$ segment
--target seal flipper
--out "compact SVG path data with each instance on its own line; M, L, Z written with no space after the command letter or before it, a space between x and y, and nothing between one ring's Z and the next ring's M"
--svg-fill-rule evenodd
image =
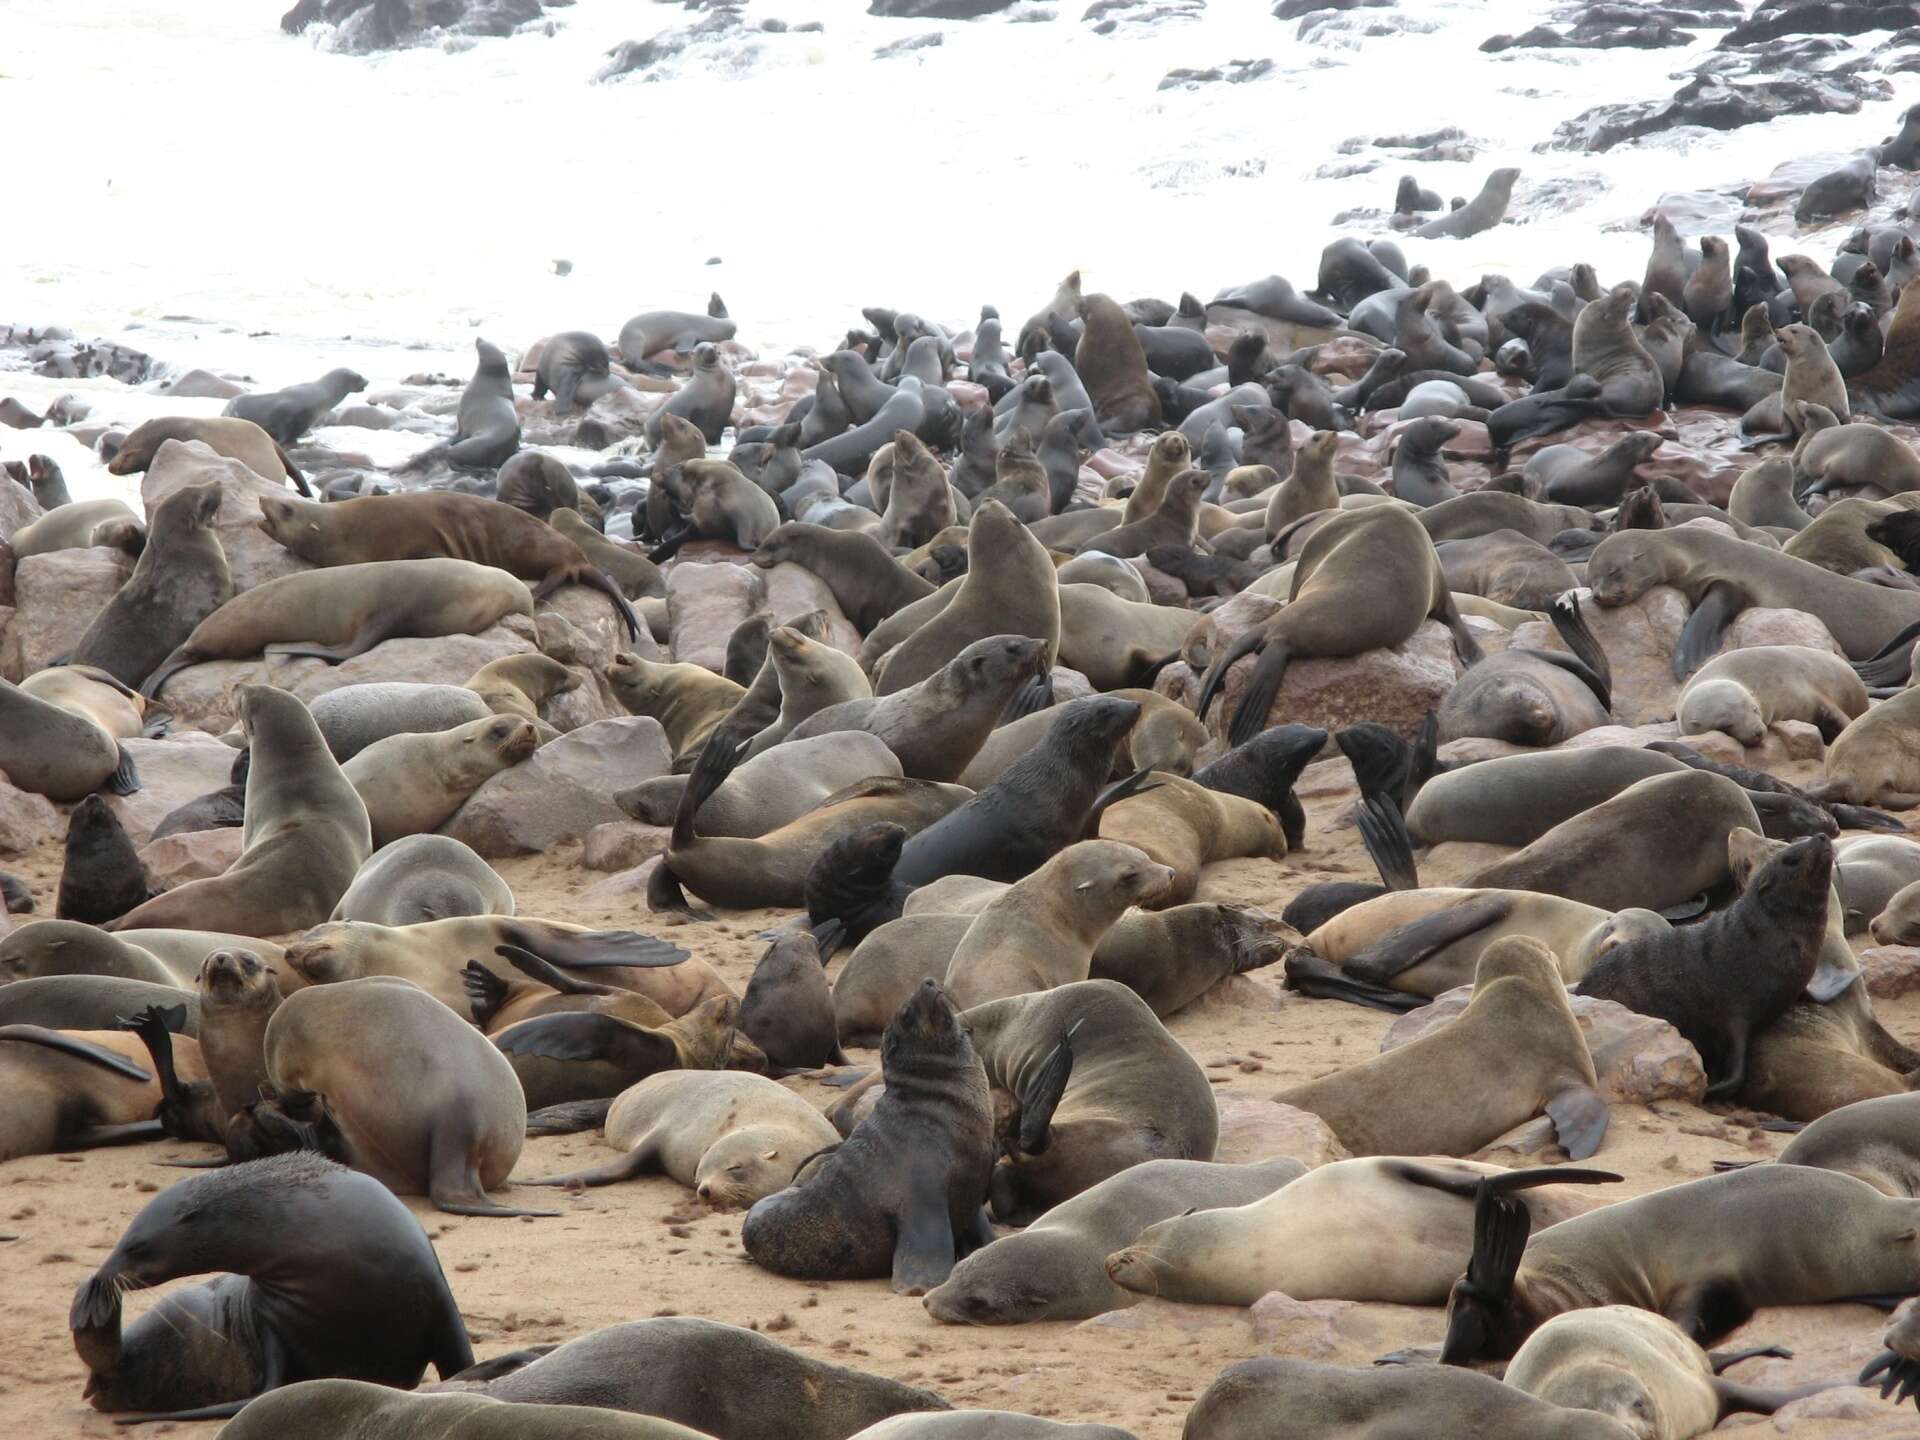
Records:
M316 658L334 666L365 653L390 636L384 628L369 627L355 635L342 645L329 647L303 641L274 643L263 647L263 655L290 658Z
M516 1372L560 1347L555 1343L511 1351L488 1360L470 1364L452 1374L442 1373L442 1380L473 1384L488 1382Z
M896 1236L891 1281L895 1294L922 1295L946 1282L957 1260L957 1247L944 1192L922 1194L911 1191L901 1212L896 1217Z
M277 441L272 441L278 458L289 479L294 485L300 495L309 499L314 497L308 482L292 460L285 448Z
M1914 1395L1916 1407L1920 1409L1920 1362L1885 1349L1864 1367L1857 1378L1857 1383L1866 1386L1878 1384L1882 1400L1892 1397L1897 1405Z
M658 545L648 552L647 558L656 565L674 557L679 549L690 540L696 538L694 528L690 522L683 521L669 529Z
M1160 787L1146 783L1154 769L1150 766L1138 770L1107 787L1096 797L1090 809L1081 839L1098 839L1101 818L1107 809L1123 800L1149 792Z
M1848 804L1833 803L1825 806L1843 829L1885 831L1907 833L1906 826L1895 817L1873 808Z
M552 965L567 968L669 968L690 958L691 952L670 942L629 930L567 931L542 926L540 922L504 918L501 931L509 937L508 944Z
M523 1055L566 1062L603 1061L635 1072L635 1079L677 1066L677 1053L670 1038L607 1015L584 1012L563 1012L519 1021L491 1039L506 1055Z
M1511 914L1514 902L1509 894L1480 895L1402 925L1386 933L1368 949L1348 958L1340 967L1347 977L1383 986L1397 976L1422 963L1447 946L1499 922Z
M1823 958L1805 989L1804 994L1816 1004L1828 1004L1840 997L1855 983L1861 980L1863 973L1859 968L1847 969L1831 963Z
M1728 1352L1710 1352L1708 1357L1713 1373L1718 1376L1734 1365L1756 1358L1777 1358L1794 1359L1794 1351L1782 1346L1769 1345Z
M620 1156L597 1166L560 1176L521 1180L516 1183L542 1187L603 1186L636 1178L657 1168L658 1149L650 1143L644 1142Z
M561 1212L501 1206L487 1197L478 1175L471 1127L463 1118L442 1116L431 1138L428 1170L430 1199L437 1209L452 1214L481 1217L519 1217L552 1218Z
M1019 1153L1036 1156L1045 1153L1051 1142L1050 1129L1053 1116L1063 1097L1073 1069L1074 1055L1071 1042L1084 1021L1084 1016L1070 1026L1020 1096L1020 1112L1016 1140Z
M1286 987L1309 997L1342 1000L1396 1013L1404 1013L1430 1004L1428 998L1373 985L1355 978L1302 945L1289 953L1285 961Z
M211 1081L205 1079L187 1083L180 1080L174 1063L172 1042L174 1027L184 1023L184 1006L149 1006L137 1014L121 1021L121 1028L136 1034L149 1051L163 1096L155 1116L168 1137L191 1141L197 1140L224 1145L224 1128L217 1116L219 1105Z
M1420 886L1411 838L1397 805L1392 799L1384 795L1375 795L1363 801L1356 818L1363 843L1389 891L1416 890Z
M1608 1129L1609 1113L1606 1101L1597 1091L1587 1085L1570 1085L1548 1099L1544 1109L1553 1125L1558 1141L1572 1159L1578 1160L1588 1158L1599 1149Z
M527 1124L528 1137L571 1134L604 1127L613 1102L612 1097L590 1100L567 1102L544 1107L529 1114Z
M1672 668L1675 679L1684 681L1720 649L1727 627L1748 604L1748 598L1738 587L1727 581L1717 581L1707 589L1685 624L1673 657Z
M142 785L135 762L123 745L116 745L118 765L101 787L110 793L123 796L139 793Z
M1911 675L1911 652L1915 640L1920 638L1920 622L1903 629L1875 654L1866 661L1854 663L1853 669L1870 689L1905 686Z
M462 970L462 983L474 1021L483 1031L505 1002L510 989L508 983L477 960L469 960Z
M156 1076L123 1056L105 1047L90 1043L58 1029L28 1024L0 1025L0 1041L33 1044L86 1061L132 1080L143 1083L152 1081Z
M1709 1076L1710 1082L1704 1095L1703 1100L1727 1099L1736 1095L1744 1084L1747 1066L1748 1036L1743 1024L1737 1021L1729 1030L1727 1051L1724 1057L1720 1077L1716 1080Z
M530 950L518 945L504 943L495 947L495 954L506 960L528 978L561 994L603 996L617 993L614 987L577 979L566 974ZM478 969L490 975L485 966L477 962L469 962L468 970Z
M1262 652L1247 683L1229 728L1229 740L1235 746L1244 744L1268 727L1270 712L1279 692L1291 658L1291 652L1279 643L1268 643Z
M1262 649L1265 642L1264 632L1257 627L1242 633L1219 659L1210 666L1203 681L1201 692L1196 703L1196 716L1203 720L1228 670L1241 659Z

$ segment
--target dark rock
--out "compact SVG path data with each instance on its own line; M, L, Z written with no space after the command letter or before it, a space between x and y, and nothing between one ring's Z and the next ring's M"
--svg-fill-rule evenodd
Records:
M548 5L568 5L572 0L446 0L302 0L281 18L282 30L297 35L318 21L336 26L325 47L340 53L361 55L439 42L455 37L503 37L542 17Z
M1272 12L1275 19L1289 20L1317 11L1344 11L1366 7L1378 8L1390 6L1394 0L1279 0Z
M1577 25L1563 32L1547 26L1537 26L1519 35L1496 35L1483 42L1479 48L1486 53L1498 53L1517 48L1570 48L1603 49L1626 48L1654 49L1689 45L1697 38L1694 34L1661 21L1623 25Z
M662 78L655 71L662 63L677 58L691 47L733 36L744 29L739 10L729 7L715 9L692 25L665 29L643 41L625 41L608 52L608 61L594 78L598 81L605 82L625 75L639 73L644 81Z
M1204 0L1095 0L1081 16L1082 21L1090 25L1096 34L1112 34L1123 25L1142 28L1170 20L1189 20L1199 18L1205 7Z
M1854 35L1881 29L1891 30L1920 23L1920 3L1889 3L1883 0L1766 0L1749 18L1734 26L1721 41L1722 47L1751 45L1795 35Z
M967 20L999 13L1010 8L1015 0L872 0L867 12L871 15L894 18Z
M942 32L929 32L921 35L904 38L876 49L874 53L874 59L890 58L920 50L937 47L943 44L944 36Z
M1556 127L1554 138L1541 148L1602 152L1625 142L1687 126L1729 130L1797 114L1857 114L1865 97L1882 98L1890 91L1884 82L1849 76L1784 78L1737 85L1707 74L1688 79L1670 100L1598 106Z
M1241 83L1258 78L1272 71L1275 63L1268 57L1256 60L1232 60L1223 65L1200 70L1178 69L1168 72L1157 87L1158 91L1176 88L1194 89L1205 83Z

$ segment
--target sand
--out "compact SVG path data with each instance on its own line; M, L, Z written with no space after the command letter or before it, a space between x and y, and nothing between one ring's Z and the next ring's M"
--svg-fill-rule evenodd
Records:
M955 1404L1119 1425L1147 1440L1175 1440L1191 1403L1228 1363L1267 1352L1360 1366L1397 1347L1437 1344L1444 1328L1441 1310L1269 1298L1254 1311L1150 1302L1091 1321L983 1329L934 1324L917 1299L894 1296L885 1281L821 1284L778 1279L749 1262L739 1242L740 1214L709 1211L674 1181L658 1177L586 1192L519 1191L518 1200L557 1204L561 1219L453 1218L408 1198L437 1247L480 1357L568 1338L614 1322L681 1313L757 1328L806 1353L937 1390ZM18 1437L124 1434L80 1398L85 1378L65 1325L72 1294L151 1194L183 1177L158 1161L213 1153L210 1147L168 1143L6 1162L0 1174L0 1334L0 1412ZM1276 969L1230 980L1168 1023L1207 1070L1222 1097L1260 1099L1373 1054L1392 1016L1354 1006L1287 995ZM1626 1175L1610 1200L1707 1175L1714 1159L1757 1160L1778 1152L1788 1137L1755 1129L1753 1115L1664 1101L1653 1107L1614 1106L1607 1142L1590 1162ZM1345 761L1329 761L1307 774L1308 850L1283 861L1230 861L1205 872L1199 898L1251 902L1273 911L1314 880L1373 878L1347 814L1354 795ZM1751 1361L1733 1373L1748 1384L1783 1385L1850 1377L1877 1352L1882 1317L1863 1305L1764 1310L1723 1346L1786 1345L1796 1358ZM605 876L578 866L578 846L500 865L526 915L662 931L658 916L583 903L582 895ZM1737 1416L1724 1428L1777 1425L1791 1417L1794 1436L1920 1436L1920 1418L1858 1389L1803 1402L1772 1422ZM742 990L778 912L729 912L713 924L676 926L672 934ZM516 1174L557 1175L609 1157L594 1134L529 1141ZM10 865L50 910L61 854L50 845ZM1920 995L1878 1002L1880 1019L1904 1041L1920 1039ZM214 1435L217 1424L163 1426L157 1434ZM152 1305L154 1295L129 1297L128 1319ZM793 1082L823 1101L835 1092L805 1080ZM1462 878L1436 869L1424 881L1442 885ZM878 1063L873 1052L851 1051L856 1063Z

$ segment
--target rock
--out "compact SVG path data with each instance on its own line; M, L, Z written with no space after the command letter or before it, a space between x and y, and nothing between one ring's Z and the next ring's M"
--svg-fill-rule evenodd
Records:
M45 514L30 490L8 476L0 475L0 541L10 541L14 533Z
M1458 673L1449 632L1437 622L1427 621L1401 646L1338 659L1294 659L1265 724L1302 723L1336 729L1360 722L1379 723L1410 738L1429 711L1436 709L1454 683ZM1208 658L1220 653L1248 628L1265 622L1282 603L1257 594L1242 593L1210 613L1186 643L1182 660L1166 666L1157 678L1153 689L1192 707L1197 701ZM1251 655L1231 667L1205 720L1218 742L1224 745L1229 723L1257 661Z
M597 825L586 835L580 862L584 868L602 871L620 871L636 868L663 851L671 831L667 828L648 825L637 821L624 820Z
M221 734L232 725L235 714L229 694L240 683L268 683L291 691L305 701L349 684L383 681L462 685L483 665L507 655L532 652L536 647L508 625L497 625L478 635L392 639L336 666L314 658L262 657L247 660L203 662L177 673L163 688L158 701L182 725Z
M1658 585L1639 598L1623 606L1608 608L1594 604L1589 590L1578 591L1585 620L1606 653L1612 670L1613 715L1630 726L1672 718L1679 687L1672 674L1672 657L1691 609L1683 593L1674 587ZM1511 641L1514 648L1531 647L1569 653L1549 623L1530 621L1516 628Z
M214 526L225 552L237 594L267 580L317 568L288 551L261 529L260 496L290 494L287 486L258 475L241 462L223 457L200 441L164 440L141 482L142 499L149 517L163 500L184 487L215 481L222 487L222 502Z
M1859 953L1860 964L1871 996L1878 999L1896 998L1920 988L1920 948L1896 946L1866 948Z
M231 399L249 393L246 385L204 369L195 368L169 381L163 382L159 387L163 393L176 398L196 398Z
M708 15L691 25L665 29L643 41L625 41L608 52L608 62L594 78L601 83L626 75L637 75L642 82L664 79L675 68L667 64L697 47L732 69L750 68L757 46L737 43L743 28L739 11L731 6L715 6ZM737 42L723 51L717 41Z
M227 787L239 751L203 731L183 728L162 739L134 738L121 742L134 761L141 780L141 789L128 796L105 794L104 799L136 847L144 845L165 817L187 802Z
M1180 1303L1147 1297L1131 1306L1106 1313L1075 1325L1074 1331L1093 1331L1116 1330L1169 1336L1245 1325L1247 1313L1233 1307Z
M628 713L613 695L602 673L584 673L579 687L551 696L538 710L541 718L563 734L601 720L618 717ZM657 648L651 648L646 658L655 658L658 654Z
M917 51L941 46L944 41L944 33L935 31L904 38L879 47L873 53L873 59L894 58Z
M1610 1103L1643 1104L1662 1099L1701 1100L1707 1083L1699 1055L1671 1024L1598 997L1569 995L1570 1004L1586 1036L1602 1092ZM1473 986L1462 986L1445 992L1428 1005L1400 1016L1389 1029L1380 1046L1383 1053L1416 1038L1436 1025L1460 1015L1471 997Z
M814 572L792 562L784 562L768 570L756 570L765 588L765 607L779 623L787 623L815 609L825 610L827 617L827 629L824 642L855 658L859 655L862 638L859 632L845 616L831 588Z
M1773 1414L1771 1426L1778 1434L1804 1433L1826 1435L1845 1435L1854 1440L1901 1440L1914 1432L1910 1420L1902 1418L1889 1418L1889 1406L1870 1389L1841 1386L1785 1405ZM1848 1422L1843 1429L1834 1429L1823 1422ZM1871 1431L1860 1427L1879 1421Z
M610 798L614 790L671 773L671 754L662 727L653 718L628 716L600 721L548 742L523 764L493 776L480 787L441 829L489 859L542 852L561 842L581 839L597 826L626 819Z
M1754 608L1742 611L1727 628L1721 644L1721 652L1763 646L1798 646L1816 649L1837 655L1845 654L1820 618L1804 612L1787 609Z
M502 37L543 16L542 0L408 0L408 4L387 0L299 0L280 20L283 31L299 35L315 22L330 22L335 28L321 39L321 47L346 55L361 55L427 44L448 44L457 37Z
M1064 704L1077 699L1089 697L1096 693L1088 678L1081 672L1056 664L1050 673L1055 705Z
M174 834L148 844L139 850L139 857L155 890L166 891L190 881L223 874L241 855L242 828L232 827Z
M659 862L658 856L632 869L619 872L587 889L578 899L583 907L603 906L610 909L645 908L648 888L653 871Z
M1920 23L1920 5L1882 0L1771 0L1765 0L1751 16L1734 25L1720 41L1721 48L1752 45L1797 35L1853 35L1881 29L1891 30Z
M0 672L24 677L46 667L57 657L71 651L99 611L107 604L132 572L134 560L119 549L92 547L26 557L18 562L15 573L16 612L7 631L6 653L0 657Z
M738 625L767 604L766 586L756 568L728 563L703 564L678 561L667 569L668 609L671 632L670 652L675 662L702 664L718 673L723 671L728 639Z
M618 653L629 651L650 659L657 658L657 649L641 620L639 637L632 639L608 595L582 584L567 584L537 604L535 619L541 651L565 664L583 667L595 672L603 671Z
M1310 1168L1350 1157L1330 1128L1319 1116L1275 1101L1220 1094L1216 1096L1219 1114L1219 1139L1214 1159L1222 1163L1252 1164L1283 1157L1297 1159Z
M61 811L44 796L15 788L0 771L0 854L23 854L65 832L66 823Z
M1275 1290L1260 1298L1248 1310L1255 1342L1269 1352L1307 1360L1331 1361L1341 1346L1337 1328L1359 1308L1353 1301L1327 1299L1301 1302Z
M892 18L966 20L999 13L1011 8L1015 0L872 0L867 11L869 15Z
M1561 32L1541 24L1519 35L1498 34L1483 42L1479 48L1483 53L1498 53L1515 48L1654 49L1689 45L1697 39L1693 33L1678 29L1664 21L1656 20L1645 24L1619 24L1596 21L1584 21Z
M1273 70L1274 62L1269 58L1254 59L1238 59L1203 69L1177 68L1168 72L1157 85L1158 90L1181 88L1195 90L1206 84L1223 83L1238 84L1265 76Z
M1601 105L1557 126L1547 149L1605 152L1624 142L1690 125L1724 131L1800 114L1858 114L1863 98L1882 98L1891 93L1883 81L1840 75L1796 76L1735 85L1713 75L1694 75L1681 85L1671 99Z

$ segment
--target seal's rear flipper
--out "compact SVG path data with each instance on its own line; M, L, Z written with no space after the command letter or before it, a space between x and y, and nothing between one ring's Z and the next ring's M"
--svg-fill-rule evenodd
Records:
M113 1147L169 1138L162 1123L156 1120L120 1124L88 1126L70 1139L67 1147L75 1150ZM217 1166L226 1164L223 1160L202 1162L159 1162L170 1163Z
M140 1083L151 1082L156 1076L115 1051L80 1039L64 1031L31 1024L0 1025L0 1041L33 1044L88 1062ZM156 1019L155 1023L165 1033L165 1026ZM149 1014L158 1008L150 1007ZM124 1028L134 1028L130 1023Z
M547 1187L595 1187L617 1183L636 1178L654 1168L657 1159L651 1146L638 1146L616 1158L587 1169L561 1176L515 1180L517 1184Z
M1107 809L1123 800L1158 789L1157 784L1147 783L1154 770L1149 766L1140 769L1107 787L1096 797L1090 810L1082 835L1083 839L1098 839L1101 817Z
M1364 882L1318 882L1302 889L1288 904L1282 913L1282 921L1304 934L1309 934L1348 909L1388 893L1382 885Z
M528 1137L579 1133L603 1127L613 1102L611 1098L605 1098L562 1103L545 1107L530 1113L527 1122Z
M1247 683L1229 730L1229 740L1234 746L1242 745L1268 727L1270 713L1282 685L1291 657L1290 651L1280 644L1270 642L1264 649Z
M1858 1384L1870 1386L1878 1384L1882 1400L1892 1397L1896 1406L1914 1395L1916 1407L1920 1407L1920 1363L1887 1349L1864 1367L1858 1377Z
M495 954L506 960L531 980L565 995L607 995L616 993L613 987L582 980L568 975L530 950L518 945L504 943L495 947ZM467 967L469 972L476 970L492 976L485 966L474 960ZM493 976L505 992L505 984Z
M817 950L823 969L846 939L846 925L840 918L828 918L811 927L810 932L815 940Z
M1608 1107L1603 1097L1590 1086L1568 1086L1549 1099L1544 1108L1554 1127L1558 1141L1573 1160L1585 1159L1597 1151L1605 1137L1609 1121Z
M1309 997L1341 1000L1395 1013L1404 1013L1431 1003L1427 997L1397 991L1358 980L1304 947L1298 947L1288 954L1286 961L1286 987Z
M1836 1388L1852 1388L1852 1383L1845 1381L1814 1382L1803 1386L1781 1389L1748 1386L1716 1377L1709 1383L1720 1403L1722 1417L1735 1413L1770 1414L1795 1401ZM1749 1353L1767 1354L1772 1352L1763 1350Z
M1348 958L1341 967L1347 977L1381 985L1429 959L1447 946L1504 920L1511 913L1514 902L1510 894L1485 894L1472 898L1391 929L1366 950Z
M512 937L499 953L511 960L513 956L503 954L506 948L516 949L552 966L568 968L656 968L676 966L691 957L689 951L671 942L629 930L567 931L533 922L508 919L502 922L503 933Z
M220 1419L230 1418L240 1413L251 1400L244 1400L180 1411L148 1413L114 1416L114 1424L122 1426L130 1426L150 1423Z
M1920 622L1903 629L1869 660L1855 663L1853 668L1870 690L1885 687L1904 687L1911 676L1911 653L1915 640L1920 638Z
M103 784L102 788L113 794L124 796L136 793L141 789L141 783L135 762L122 744L116 747L118 760L116 768Z
M562 1012L519 1021L492 1038L496 1046L506 1055L522 1055L566 1062L604 1061L636 1072L635 1079L675 1066L678 1055L670 1038L610 1016L588 1012Z
M1412 848L1412 841L1396 803L1387 795L1374 795L1364 801L1356 817L1363 844L1376 866L1387 889L1391 891L1417 890L1420 884Z
M510 988L507 982L476 960L469 960L463 968L461 978L474 1021L483 1030L504 1003Z
M560 1347L555 1343L512 1351L472 1365L453 1374L443 1376L443 1381L448 1383L479 1384L498 1379L522 1369Z
M1676 679L1684 681L1720 649L1728 625L1748 604L1747 596L1729 581L1717 581L1709 587L1685 624L1673 657L1672 670Z
M1018 1149L1021 1154L1036 1155L1044 1153L1050 1144L1050 1128L1053 1116L1063 1096L1072 1072L1074 1057L1071 1041L1085 1020L1080 1018L1069 1027L1020 1097L1020 1115L1017 1134Z
M1879 810L1863 806L1836 803L1825 806L1842 829L1887 831L1906 833L1906 826L1895 817Z
M1743 1161L1715 1160L1711 1162L1711 1169L1716 1173L1725 1173L1750 1168L1755 1165L1770 1162L1758 1161Z
M1718 1375L1735 1365L1754 1358L1774 1358L1791 1359L1795 1356L1793 1350L1777 1345L1769 1345L1738 1350L1709 1352L1708 1359L1714 1374Z
M1433 1346L1403 1348L1378 1357L1372 1363L1377 1367L1434 1365L1440 1362L1441 1347Z

